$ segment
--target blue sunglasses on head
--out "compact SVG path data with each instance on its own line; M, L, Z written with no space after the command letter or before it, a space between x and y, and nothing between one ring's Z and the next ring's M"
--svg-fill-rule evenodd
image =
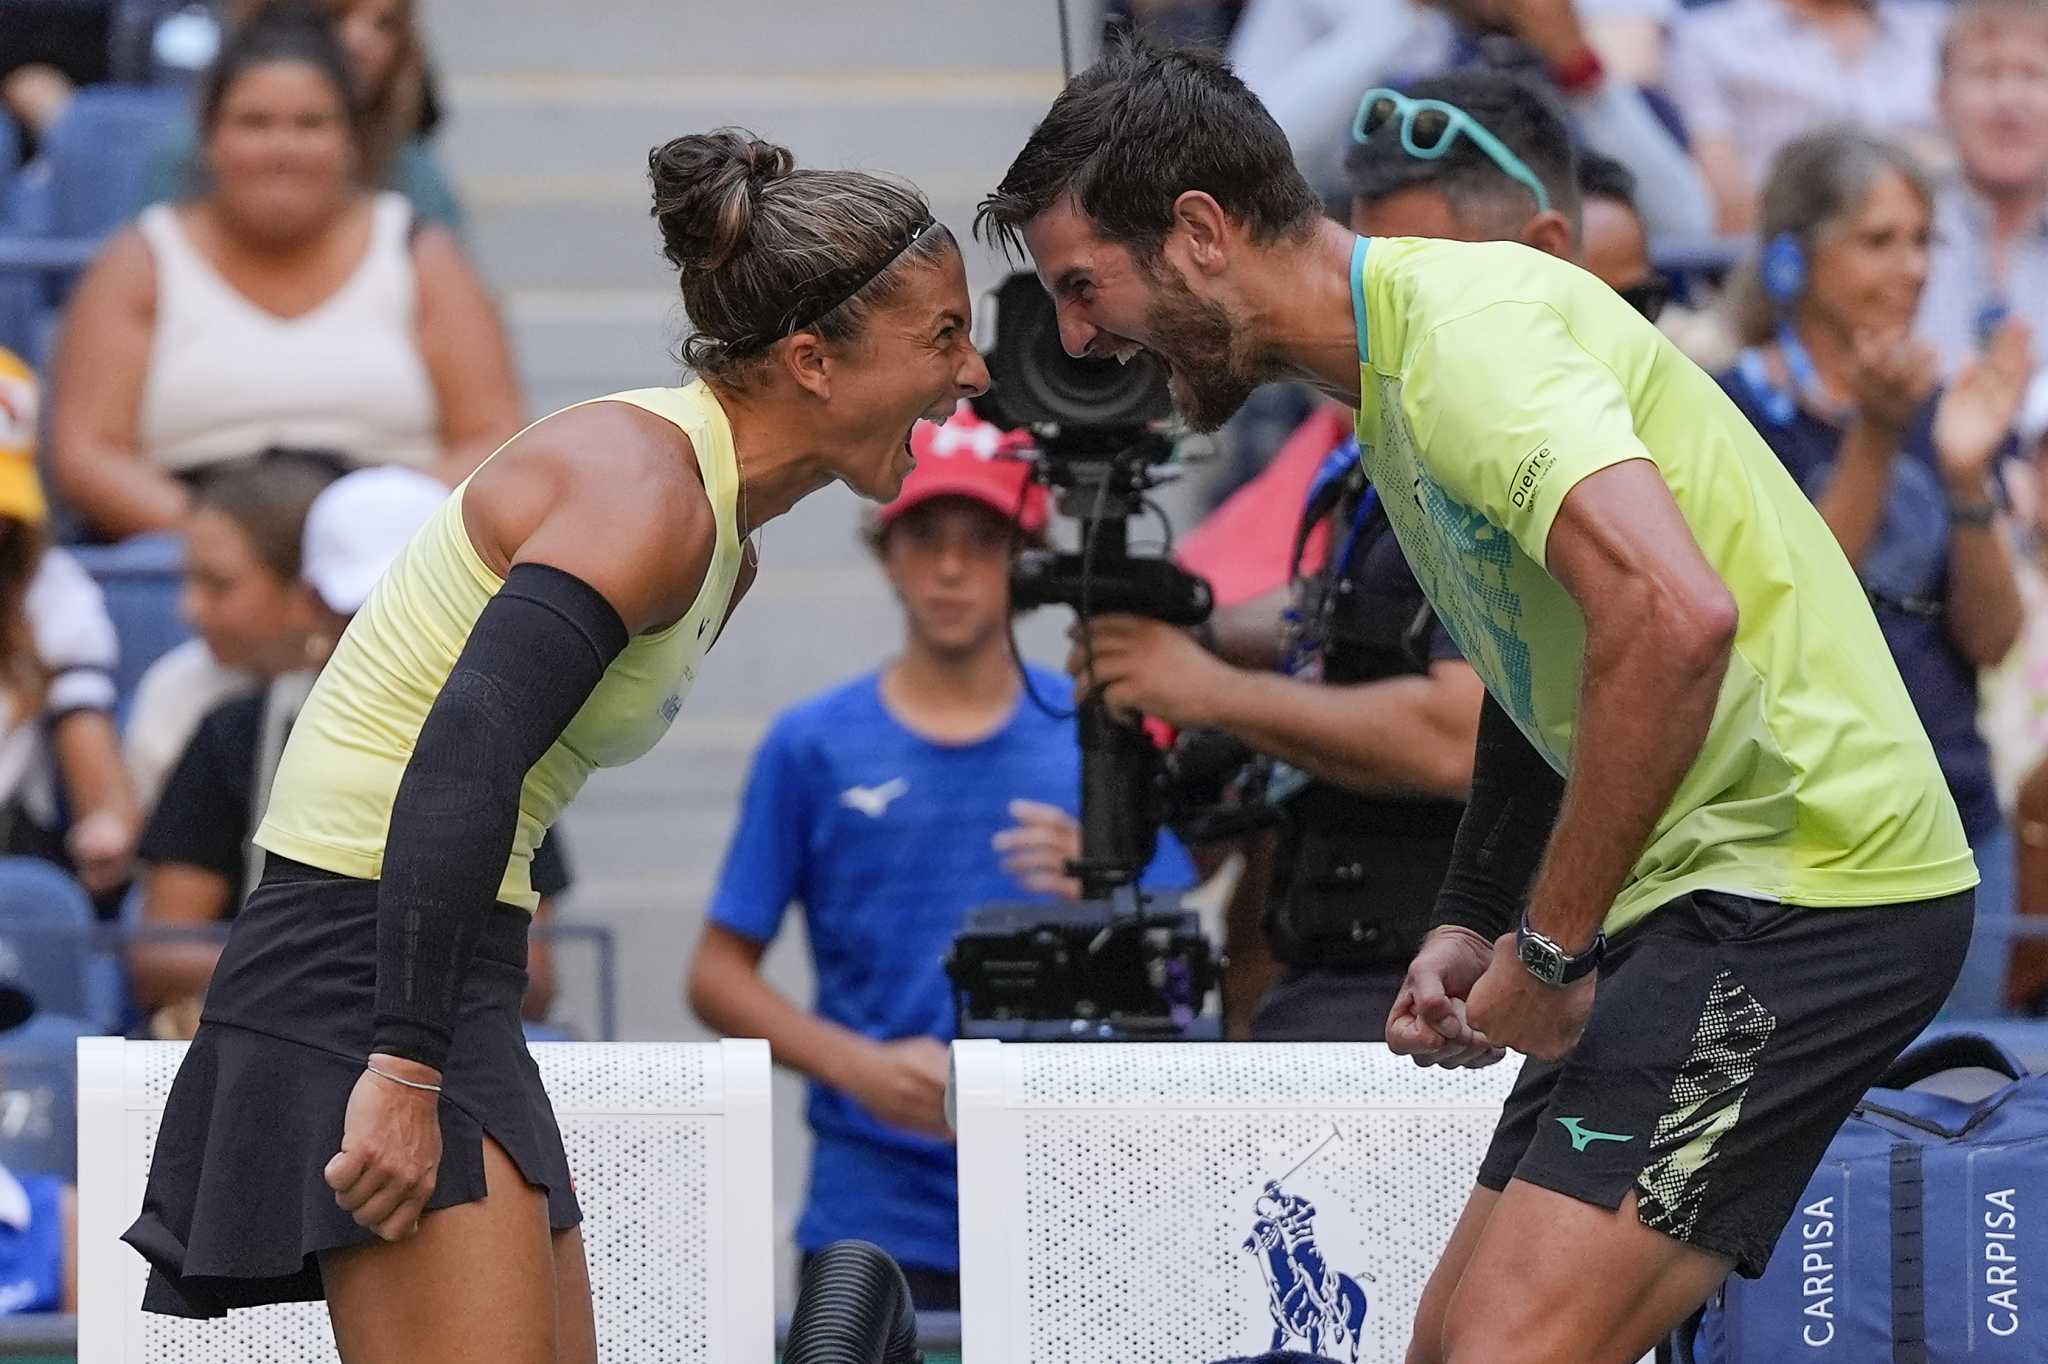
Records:
M1540 212L1549 212L1551 204L1547 190L1525 163L1475 118L1454 104L1434 99L1414 99L1392 89L1381 87L1368 91L1362 99L1352 130L1353 141L1364 143L1398 118L1402 151L1418 160L1435 160L1447 154L1461 136L1467 138L1505 174L1531 191Z

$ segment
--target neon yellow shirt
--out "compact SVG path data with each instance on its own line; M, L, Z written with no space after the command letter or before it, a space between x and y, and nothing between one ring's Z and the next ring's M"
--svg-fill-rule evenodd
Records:
M1362 405L1357 425L1366 463L1404 551L1435 610L1496 699L1557 771L1569 772L1580 705L1584 614L1545 567L1547 536L1565 498L1581 478L1630 459L1657 465L1700 547L1735 597L1741 620L1709 733L1603 925L1611 935L1679 896L1705 888L1804 906L1873 905L1929 899L1970 888L1978 879L1959 816L1861 587L1826 524L1762 439L1712 380L1594 276L1520 244L1377 239L1364 243L1353 289L1360 320Z
M466 480L407 546L349 625L292 728L255 842L273 853L344 875L376 880L381 870L392 804L425 719L487 603L504 583L477 554L461 513ZM559 738L529 771L522 788L515 838L497 899L530 910L539 903L530 881L531 854L594 769L630 763L653 747L672 723L727 610L741 561L735 504L738 475L730 428L714 395L700 382L684 388L640 390L595 400L625 402L668 419L689 436L718 528L713 559L690 613L667 629L631 639Z

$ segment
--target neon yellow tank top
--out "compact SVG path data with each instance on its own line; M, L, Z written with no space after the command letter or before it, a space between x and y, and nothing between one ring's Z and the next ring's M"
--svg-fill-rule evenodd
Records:
M410 542L348 627L292 728L255 842L268 851L346 876L378 878L393 801L423 723L486 603L502 585L469 540L461 510L467 480ZM685 617L665 630L632 638L562 735L529 771L521 792L517 831L497 899L530 910L539 902L529 880L533 850L595 768L623 765L649 752L674 720L728 606L741 560L735 503L739 477L731 430L717 399L700 381L682 389L641 389L594 400L630 403L674 423L690 439L717 523L715 551L700 593Z

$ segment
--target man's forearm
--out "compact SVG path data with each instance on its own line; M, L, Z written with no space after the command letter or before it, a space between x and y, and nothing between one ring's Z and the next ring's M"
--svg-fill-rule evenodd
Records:
M1529 896L1528 914L1532 928L1575 952L1590 944L1707 737L1728 660L1728 643L1705 641L1652 614L1620 612L1603 625L1589 619L1579 724L1573 746L1572 764L1554 834Z
M1429 674L1350 685L1323 685L1275 674L1234 670L1213 703L1212 722L1259 752L1275 756L1319 778L1368 794L1399 792L1462 798L1469 786L1481 685L1463 664L1454 664Z
M1477 935L1487 947L1513 926L1555 827L1564 781L1514 724L1505 711L1490 696L1483 699L1478 720L1470 796L1456 834L1453 852L1432 916L1432 927L1454 926Z

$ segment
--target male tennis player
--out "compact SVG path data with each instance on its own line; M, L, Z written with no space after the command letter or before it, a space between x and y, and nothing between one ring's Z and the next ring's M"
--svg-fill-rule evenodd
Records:
M1956 810L1858 583L1819 515L1729 400L1627 303L1580 269L1518 244L1360 238L1326 219L1267 112L1214 57L1126 42L1068 85L982 207L980 228L1029 249L1072 353L1160 355L1187 421L1213 430L1263 381L1293 378L1357 406L1365 463L1427 597L1487 686L1471 797L1436 920L1388 1020L1389 1044L1427 1064L1480 1064L1510 1047L1530 1057L1417 1317L1411 1362L1634 1361L1703 1301L1731 1268L1758 1275L1827 1143L1857 1097L1931 1018L1954 980L1969 935L1975 872ZM1375 91L1353 130L1361 139L1399 137L1419 155L1487 135L1454 107Z

